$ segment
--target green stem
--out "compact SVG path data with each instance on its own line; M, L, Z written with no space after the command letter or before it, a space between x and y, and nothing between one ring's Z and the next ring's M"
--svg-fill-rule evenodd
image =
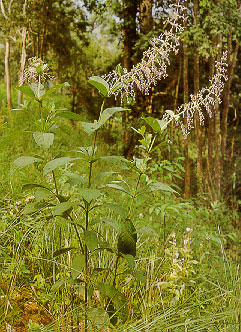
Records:
M85 244L84 248L85 262L85 288L84 295L85 293L84 300L85 307L84 330L86 332L88 332L88 319L87 315L88 303L88 279L89 265L88 267L89 259L89 254L87 245ZM90 163L88 181L88 189L90 189L91 185L92 172L93 168L93 158L95 151L97 138L98 130L95 131L92 152ZM87 231L89 226L89 221L90 203L86 201L85 202L85 231ZM105 100L103 100L98 121L99 121L104 108L104 106Z
M116 260L115 269L114 275L113 286L115 287L116 282L117 272L118 263L120 255L118 255Z
M136 197L137 191L140 181L140 180L142 173L139 173L138 179L136 185L134 192L132 196L132 200L131 201L129 210L128 215L128 217L130 217L132 210L134 201Z
M54 171L52 171L53 178L56 192L57 195L59 195L59 192L58 191L56 179Z

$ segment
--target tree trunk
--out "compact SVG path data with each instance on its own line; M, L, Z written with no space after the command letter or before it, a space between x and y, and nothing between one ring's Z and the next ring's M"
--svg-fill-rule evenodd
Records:
M24 71L26 60L26 39L27 29L28 28L24 27L22 29L22 48L20 64L20 68L19 77L18 86L21 86L21 81ZM23 96L22 92L18 90L18 105L21 105L22 103L22 96Z
M202 150L203 146L202 131L198 114L195 114L196 135L197 153L197 164L196 168L197 184L197 192L201 192L203 190L202 186L203 168L203 163ZM199 90L200 85L199 82L199 57L198 42L196 42L196 51L194 55L194 69L193 73L194 89L194 94L197 94ZM198 13L199 11L198 0L194 0L193 2L194 12L194 25L198 27L199 23Z
M6 38L5 47L5 76L6 86L7 102L7 106L10 110L12 107L11 90L11 82L10 69L9 65L10 53L10 42L9 38Z
M153 23L152 14L152 12L153 0L140 0L139 13L140 31L142 34L146 34L151 31Z
M222 140L221 144L222 162L222 169L223 167L224 161L226 156L226 152L227 130L227 124L229 108L230 100L230 89L233 78L233 75L237 60L237 57L239 48L239 44L240 43L236 42L236 45L231 59L232 45L232 28L230 28L230 31L228 39L228 57L227 61L228 65L228 69L227 73L228 79L226 82L224 90L223 99L223 103L222 124Z
M184 163L185 169L185 187L184 196L187 200L190 196L190 170L189 149L189 140L187 136L185 139L184 137L184 149L185 165ZM184 39L183 44L183 79L184 99L184 103L187 103L189 98L188 95L188 46L186 41ZM185 20L184 25L186 29L186 27L187 23ZM186 7L187 3L185 0L185 5ZM185 121L187 121L186 118Z
M123 10L122 14L124 22L123 29L123 41L124 55L123 64L125 68L129 71L131 68L133 64L133 62L134 48L137 37L136 27L137 5L137 0L126 0L124 1L123 2Z
M134 63L134 58L133 60L134 52L134 48L137 37L136 25L137 7L137 0L123 0L123 6L122 17L124 21L123 28L123 49L124 53L123 64L126 69L130 71ZM122 132L123 154L125 157L130 159L133 148L133 133L127 128L128 118L128 113L123 111L122 120Z

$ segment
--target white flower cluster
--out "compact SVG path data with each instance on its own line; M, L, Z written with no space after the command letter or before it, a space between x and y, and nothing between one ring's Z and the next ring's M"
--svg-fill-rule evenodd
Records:
M171 27L169 31L165 31L158 37L151 40L151 46L148 50L144 52L141 61L136 65L132 69L129 73L125 67L124 70L124 75L120 74L116 69L102 77L109 83L111 93L115 95L116 99L119 94L122 102L125 95L127 103L135 99L135 86L143 93L147 95L152 84L156 85L159 80L167 76L167 67L170 63L169 57L171 52L178 53L178 49L180 42L180 37L176 34L184 31L183 26L178 23L181 19L182 23L185 19L183 12L185 8L178 3L169 7L174 9L172 16L164 23L169 23Z
M212 110L217 103L221 103L221 94L224 88L225 80L227 80L226 72L228 66L226 62L227 58L227 52L225 51L221 57L220 61L216 61L215 65L215 69L216 73L214 75L210 80L210 85L201 89L197 94L190 96L190 102L181 105L177 110L177 115L179 115L179 120L181 116L181 120L179 121L182 131L184 138L186 138L193 127L194 118L194 114L198 113L200 125L204 125L204 118L203 109L206 110L210 118L212 117ZM186 124L185 121L185 117L186 119Z
M47 79L52 80L56 78L54 76L49 74L49 69L47 64L42 60L36 57L33 57L28 59L29 62L29 66L25 69L23 74L20 80L20 85L23 85L25 81L32 82L38 82L39 78L40 78L41 81L45 81Z

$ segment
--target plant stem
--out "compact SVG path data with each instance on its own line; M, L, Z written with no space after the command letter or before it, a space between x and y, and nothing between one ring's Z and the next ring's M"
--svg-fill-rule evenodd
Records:
M142 173L139 173L138 179L136 185L134 192L132 196L132 198L128 214L128 217L130 217L132 210L134 201L136 197L137 191L140 181L140 180Z
M84 248L85 262L85 281L84 302L85 306L84 331L88 332L88 319L87 315L88 303L88 279L89 265L88 267L89 259L89 254L87 245L85 244ZM98 130L95 131L95 132L92 150L92 152L89 169L88 184L88 189L90 189L91 185L92 172L93 166L93 162L94 164L93 158L95 151L97 138ZM87 231L89 226L89 221L90 203L86 201L85 202L85 231ZM98 122L99 121L104 108L104 104L105 100L103 100L101 107L99 118Z
M116 281L117 271L118 263L120 255L118 255L116 260L115 269L114 276L113 285L115 288Z
M57 184L55 174L53 170L52 172L53 178L56 192L57 195L59 195Z

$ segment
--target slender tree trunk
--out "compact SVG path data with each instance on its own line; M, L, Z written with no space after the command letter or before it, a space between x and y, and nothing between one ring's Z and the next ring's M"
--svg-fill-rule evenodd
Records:
M220 108L218 103L216 103L214 110L214 120L215 124L214 131L215 154L214 161L214 168L215 172L214 181L214 189L216 196L216 200L220 200L221 190L221 179L222 175L221 168L221 115ZM218 57L218 61L220 60L222 47L222 35L220 32L217 36L217 44L219 51Z
M228 79L225 85L223 99L223 103L222 124L222 140L221 144L222 162L222 168L224 167L223 166L226 154L227 129L227 124L229 108L230 100L230 89L233 78L233 75L237 60L237 57L239 48L239 44L240 43L236 42L236 45L231 59L232 45L232 34L231 30L229 35L228 42L228 71L227 73Z
M12 107L11 89L11 79L9 62L10 58L10 42L9 38L6 38L5 47L5 75L6 87L7 101L7 105L10 110Z
M26 60L26 39L27 29L28 28L24 27L22 29L22 48L20 64L20 68L19 77L18 86L21 86L21 81L24 71ZM18 90L18 105L21 105L22 103L22 96L23 96L22 92Z
M197 191L200 192L204 189L202 187L203 167L203 163L202 150L203 146L202 137L202 129L198 115L199 114L195 114L196 133L197 155L197 164L196 168L197 184ZM198 41L195 46L196 46L196 51L194 55L194 70L193 74L194 86L194 94L197 94L199 90L200 83L199 82L199 58ZM199 11L199 6L198 4L199 0L195 0L193 1L194 13L194 25L198 27L199 23L198 13Z
M190 196L190 169L189 148L189 141L188 137L184 139L184 149L185 165L184 163L185 169L185 187L184 196L187 200ZM184 39L183 44L183 79L184 99L184 103L187 103L189 98L188 91L188 46L186 41ZM186 20L184 23L185 27L187 26ZM185 0L185 5L186 7L187 3Z
M153 23L152 12L153 0L140 0L139 13L140 31L142 34L146 34L151 31Z
M122 17L124 21L123 28L123 49L124 53L123 62L124 67L129 71L130 71L134 62L133 55L134 57L134 48L137 37L136 25L137 9L137 0L124 0L123 3ZM123 151L123 155L128 158L131 157L133 141L133 133L127 128L128 116L128 112L123 112L122 119L122 135Z

